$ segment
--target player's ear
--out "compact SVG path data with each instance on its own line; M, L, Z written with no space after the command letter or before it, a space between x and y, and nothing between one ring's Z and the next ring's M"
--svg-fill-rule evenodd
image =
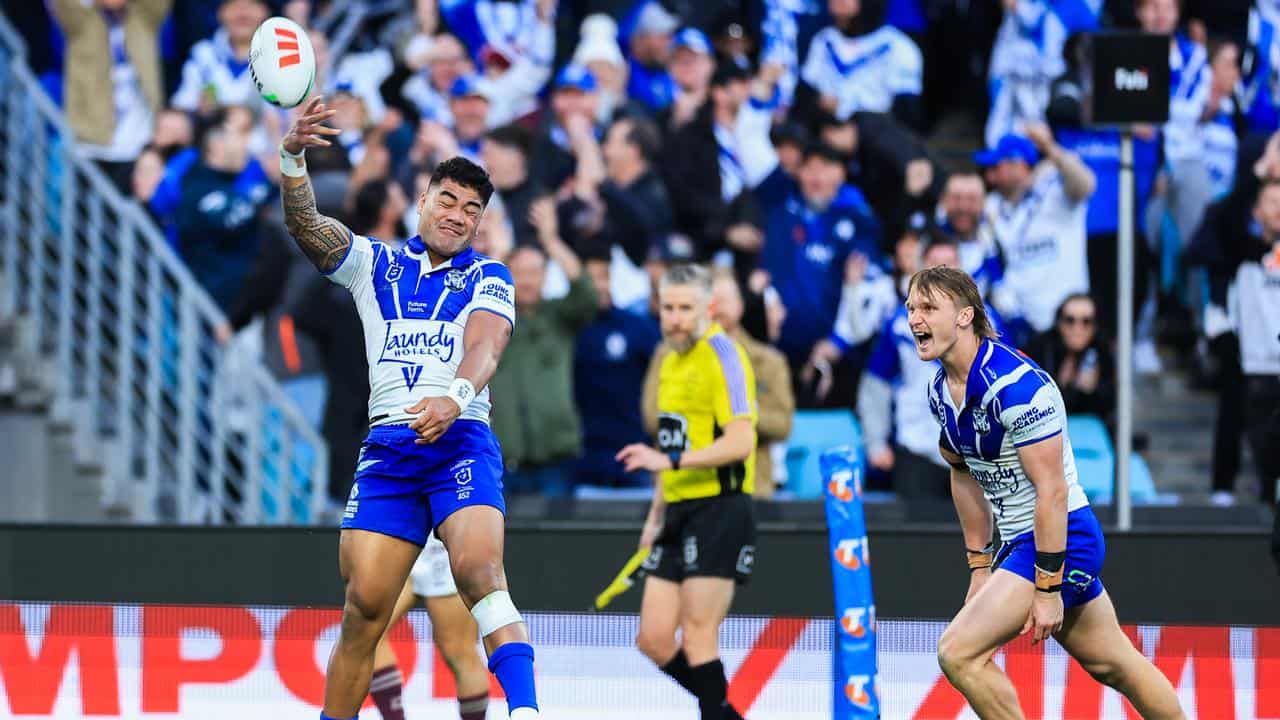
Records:
M975 311L972 305L967 305L959 310L957 317L957 326L963 328L972 326L974 319Z

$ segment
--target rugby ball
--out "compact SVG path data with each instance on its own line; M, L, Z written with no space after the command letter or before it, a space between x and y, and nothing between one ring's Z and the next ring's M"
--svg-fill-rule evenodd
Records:
M315 81L316 67L315 53L306 31L291 20L281 17L272 17L261 24L252 36L249 59L250 71L258 91L266 102L285 108L291 108L301 103L309 95Z

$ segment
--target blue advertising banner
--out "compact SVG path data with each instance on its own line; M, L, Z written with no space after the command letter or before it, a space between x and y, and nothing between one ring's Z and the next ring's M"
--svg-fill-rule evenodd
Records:
M869 564L870 558L862 498L865 463L861 448L846 445L831 448L821 454L819 463L823 481L834 587L835 609L833 675L834 687L833 720L873 720L880 717L877 681L876 634L875 608Z

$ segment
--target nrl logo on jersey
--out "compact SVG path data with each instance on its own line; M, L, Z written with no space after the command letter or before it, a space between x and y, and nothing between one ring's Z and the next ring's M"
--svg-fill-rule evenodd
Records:
M452 269L445 274L444 284L447 290L454 292L462 292L466 286L466 271L461 269Z
M984 435L990 432L990 427L988 415L986 409L980 406L974 409L972 414L973 424L978 433Z

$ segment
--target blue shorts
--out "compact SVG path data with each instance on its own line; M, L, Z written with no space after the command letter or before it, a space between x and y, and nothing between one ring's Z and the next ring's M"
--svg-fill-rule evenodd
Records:
M1090 506L1085 506L1069 513L1068 518L1066 553L1062 590L1063 606L1067 608L1083 605L1100 595L1103 590L1100 574L1105 556L1105 544L1101 527ZM1028 531L1001 545L994 562L997 569L1007 570L1034 583L1034 569L1036 552L1034 540L1034 531Z
M379 426L372 429L363 444L357 464L354 482L340 528L366 530L397 537L423 547L432 530L459 508L476 505L491 505L505 514L502 479L503 463L498 441L487 424L472 420L458 420L433 444L415 445L416 433L404 424Z

